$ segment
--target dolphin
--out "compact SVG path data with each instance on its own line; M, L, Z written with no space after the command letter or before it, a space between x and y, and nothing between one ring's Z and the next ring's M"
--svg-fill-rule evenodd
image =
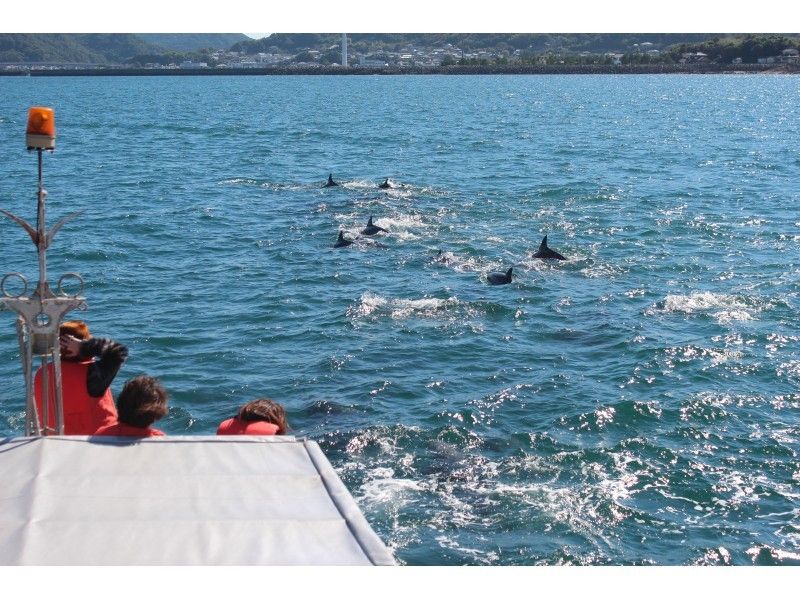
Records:
M543 259L551 259L566 260L567 258L555 251L549 248L547 244L547 235L545 235L538 249L532 257Z
M324 186L324 187L328 187L339 186L339 184L333 181L332 177L332 173L330 173L327 182Z
M487 281L492 285L501 285L510 283L512 280L512 272L513 268L509 268L505 273L499 272L492 272L487 275Z
M349 239L345 239L342 229L339 232L338 238L336 242L333 247L338 248L346 247L352 245L354 241Z
M389 233L386 229L373 224L373 218L371 215L366 226L360 233L370 236L378 233L379 232L384 232Z
M381 189L388 189L392 188L392 186L389 182L389 180L387 177L386 180L382 183L377 186Z

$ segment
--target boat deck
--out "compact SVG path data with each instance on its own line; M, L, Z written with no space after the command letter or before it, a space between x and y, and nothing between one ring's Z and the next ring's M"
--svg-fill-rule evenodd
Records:
M57 436L1 439L0 447L0 565L393 565L393 556L371 528L316 442L290 436L267 437L243 436L185 436L139 439L108 437Z

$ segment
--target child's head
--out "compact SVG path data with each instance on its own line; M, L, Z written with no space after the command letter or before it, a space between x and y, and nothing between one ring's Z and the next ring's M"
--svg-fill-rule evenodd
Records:
M141 375L127 381L120 394L117 401L118 418L121 423L137 427L146 428L167 414L168 410L167 403L168 395L157 379L146 375Z
M279 429L277 434L285 434L289 428L284 407L278 403L269 399L261 398L250 402L242 406L237 415L238 419L245 422L263 421L276 425Z
M80 361L79 349L79 343L75 342L71 345L68 340L71 337L80 341L89 340L91 336L88 326L81 320L71 320L62 323L59 328L59 339L61 351L61 358L66 361Z

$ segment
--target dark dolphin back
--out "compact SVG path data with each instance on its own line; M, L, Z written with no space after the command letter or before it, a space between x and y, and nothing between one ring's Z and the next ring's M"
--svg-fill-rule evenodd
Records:
M354 241L344 238L343 230L340 230L337 240L334 245L335 248L339 248L344 247L351 245Z
M547 235L545 235L538 249L534 255L534 257L544 259L550 259L567 260L564 256L557 252L549 248L547 244Z
M492 272L487 275L487 280L489 284L496 285L501 285L510 283L512 280L512 275L513 267L508 269L505 273L499 272Z

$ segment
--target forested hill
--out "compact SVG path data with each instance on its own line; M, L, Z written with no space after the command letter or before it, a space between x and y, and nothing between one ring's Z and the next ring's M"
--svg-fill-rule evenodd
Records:
M250 40L247 36L241 33L222 33L218 34L208 33L197 34L183 33L139 33L138 36L147 42L169 50L180 52L191 52L203 49L222 49L226 50L238 42Z
M155 47L133 34L0 34L0 62L52 62L101 64L120 63L137 54L153 50Z
M109 64L125 63L137 55L170 51L195 51L204 48L227 49L238 41L249 39L243 34L179 34L0 34L0 62L35 62Z

